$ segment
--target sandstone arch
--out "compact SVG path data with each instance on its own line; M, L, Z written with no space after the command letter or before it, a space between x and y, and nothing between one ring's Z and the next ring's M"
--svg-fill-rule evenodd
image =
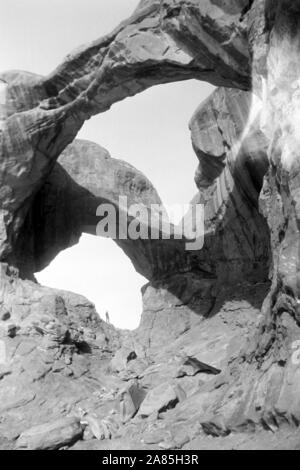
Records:
M132 16L109 35L73 53L49 76L44 78L25 73L14 72L3 74L2 78L6 84L6 104L4 115L7 131L1 134L3 153L9 161L9 172L2 172L3 198L2 204L3 216L2 259L19 267L22 263L18 240L26 239L22 230L25 218L30 219L30 208L39 196L37 192L45 182L59 154L74 137L84 121L92 115L107 110L113 103L158 83L193 78L208 80L214 84L248 89L251 85L251 72L250 47L246 39L252 20L249 1L231 2L157 1L153 2L142 2ZM208 232L205 249L198 254L187 253L182 243L140 243L141 247L132 251L128 243L123 243L123 247L130 255L139 270L147 273L148 279L167 279L170 272L198 272L202 276L212 278L217 282L224 265L229 265L232 278L255 276L259 272L258 278L265 278L267 257L267 239L266 232L260 237L258 226L263 222L257 211L256 202L243 203L240 189L236 191L238 198L221 202L219 190L227 185L217 183L215 194L222 207L220 220L214 226L209 219L213 219L220 208L211 206L207 220ZM223 232L224 227L238 215L232 201L238 201L246 212L250 220L250 237L241 230L242 224L237 216L236 229ZM235 190L234 172L225 166L225 172L231 182L225 192L232 194ZM230 239L235 239L232 252L237 252L232 260L226 246ZM244 106L245 118L251 107L251 95ZM245 250L238 237L247 238ZM238 116L231 115L235 123ZM238 139L238 135L232 135L233 140ZM75 237L81 231L77 227ZM141 268L141 253L144 260ZM250 179L246 177L246 186ZM221 133L216 129L216 135Z
M193 78L208 80L217 85L235 86L245 89L251 86L250 60L247 39L247 16L245 11L248 1L232 2L232 8L224 8L221 4L193 1L141 2L131 18L123 23L111 34L73 53L49 76L44 78L27 73L9 72L2 75L1 80L5 85L5 109L3 113L3 127L1 135L3 159L9 162L10 169L9 174L2 173L3 194L2 199L2 257L11 250L12 240L21 224L30 203L29 199L39 187L61 152L73 140L84 121L94 114L107 110L113 103L158 83Z

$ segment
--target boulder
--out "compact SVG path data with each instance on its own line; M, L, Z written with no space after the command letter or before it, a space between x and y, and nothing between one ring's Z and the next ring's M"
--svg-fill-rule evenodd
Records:
M112 359L110 363L110 367L112 371L119 372L124 370L127 368L127 364L132 360L136 359L137 355L136 355L135 351L130 348L124 347L123 347L117 351Z
M184 375L193 376L199 373L204 373L208 374L217 375L221 373L221 370L214 367L208 364L204 363L200 361L197 358L188 356L182 360L182 364L177 372L176 376L179 377L183 377L186 376Z
M78 440L82 438L83 433L83 429L78 418L63 418L53 422L44 424L33 427L22 433L17 441L16 446L17 449L37 450L55 450L65 446L73 444Z
M125 423L131 419L138 411L141 405L144 400L147 393L146 390L139 386L138 383L133 383L126 387L120 394L120 414L122 422Z
M185 395L181 387L175 386L169 383L163 383L148 392L138 411L138 415L143 417L147 417L155 413L162 412L175 407L179 400L183 399Z

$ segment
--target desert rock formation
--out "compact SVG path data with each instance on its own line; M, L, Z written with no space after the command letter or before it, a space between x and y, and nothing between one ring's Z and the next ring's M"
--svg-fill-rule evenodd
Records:
M42 77L26 72L6 72L0 76L1 206L0 232L1 288L1 347L5 349L0 366L0 393L1 399L0 444L5 447L34 448L59 448L75 444L75 448L189 448L208 446L207 435L216 436L215 447L280 447L299 447L294 431L300 423L299 388L299 365L294 355L300 331L299 236L299 85L300 81L299 42L300 2L288 0L142 0L133 15L107 36L75 50L50 76ZM79 296L38 286L33 274L47 265L60 250L75 243L83 232L95 233L95 209L102 200L117 205L120 194L146 207L161 200L146 177L126 163L111 158L107 151L92 143L73 140L86 119L108 110L112 104L154 85L193 78L208 81L219 87L196 111L190 122L192 142L198 162L194 203L205 202L205 245L198 253L185 250L185 240L115 240L149 281L142 291L144 307L140 327L133 333L118 331L100 320L91 304ZM256 432L244 444L242 433ZM272 440L264 430L278 432Z

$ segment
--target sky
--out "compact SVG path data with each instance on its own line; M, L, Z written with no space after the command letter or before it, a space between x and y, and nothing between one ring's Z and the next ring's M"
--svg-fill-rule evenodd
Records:
M154 87L140 94L113 105L110 111L92 118L86 122L78 136L98 143L109 150L113 157L125 160L136 167L146 175L154 185L165 204L187 204L197 192L193 181L197 160L192 148L188 124L190 118L197 107L214 89L210 84L192 80ZM134 0L0 0L1 11L0 26L0 71L14 69L25 70L43 75L50 73L63 59L67 54L80 45L99 38L110 31L133 12L139 1ZM51 287L69 290L82 294L94 302L101 318L108 309L112 323L121 328L133 329L138 326L142 308L140 289L147 281L135 271L130 261L122 251L112 240L83 235L78 245L60 253L50 266L37 275L38 281Z

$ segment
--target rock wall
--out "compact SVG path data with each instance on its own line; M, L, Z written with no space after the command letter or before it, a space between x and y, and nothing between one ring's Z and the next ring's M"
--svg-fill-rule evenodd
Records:
M6 399L14 385L20 365L30 398L16 395L14 402L3 409L2 431L14 425L17 436L23 430L29 415L41 398L39 394L58 372L57 391L63 388L63 377L77 376L76 367L70 372L67 367L83 360L88 379L81 383L79 402L96 410L97 419L103 417L108 405L87 391L91 381L122 381L135 380L148 394L139 412L133 404L132 389L120 392L123 422L118 431L135 439L142 434L151 445L150 422L162 413L163 423L155 422L157 435L176 428L176 422L189 435L208 434L224 436L232 432L256 430L261 426L273 431L286 424L292 427L299 424L299 370L293 352L299 337L299 135L299 1L239 0L174 0L141 2L132 16L109 35L75 51L47 78L23 72L2 73L0 90L1 190L0 249L3 308L1 326L5 344L12 348L0 377L2 398ZM112 104L156 84L191 78L207 80L219 87L196 111L190 123L193 144L199 163L195 179L198 191L193 203L205 202L205 243L202 251L190 252L185 249L185 240L165 240L117 241L136 266L150 281L143 291L144 310L140 328L132 334L120 333L98 321L88 301L70 300L70 294L51 293L51 314L45 326L60 323L61 335L54 331L54 355L50 355L53 341L50 330L39 324L44 298L48 298L48 290L23 277L33 279L33 273L50 262L59 250L75 242L83 231L95 232L95 209L100 201L110 201L118 208L117 195L128 195L130 200L146 206L160 199L150 182L136 170L124 163L110 158L106 151L86 142L71 143L85 120L97 113L107 111ZM71 329L77 314L80 324L86 321L82 312L88 311L89 321L94 322L83 342L91 350L87 352ZM112 353L121 342L121 347L110 365L112 376L99 377L95 371L97 361L105 361L106 347ZM37 379L29 378L39 368L32 354L33 343L48 351ZM32 338L22 351L28 317L30 329L41 333L42 338ZM175 435L172 448L186 444L185 437ZM41 405L44 419L49 411L50 399ZM29 431L20 441L22 446L33 437ZM111 436L103 424L99 435ZM137 413L137 420L123 426Z
M259 361L264 371L262 382L259 391L264 388L264 397L260 396L261 406L265 411L265 419L274 426L278 426L285 422L292 423L299 423L299 403L297 398L299 393L298 362L295 358L295 351L299 335L299 173L298 143L299 139L299 119L297 110L299 74L299 40L300 2L281 1L276 3L266 2L265 10L269 31L269 48L266 60L266 73L263 69L258 70L263 86L264 112L262 127L269 141L268 153L269 167L260 196L260 208L269 224L273 262L272 287L263 309L264 317L252 349L250 347L250 362Z
M140 329L144 338L147 332L151 337L151 341L158 345L161 341L161 334L174 338L186 331L201 319L214 314L218 297L223 290L244 283L256 284L268 282L270 259L269 231L265 220L258 211L258 198L268 166L267 150L268 142L259 127L262 103L260 99L253 96L251 92L244 92L239 90L219 88L198 108L190 122L192 141L199 163L195 178L199 191L193 202L205 204L205 243L203 249L198 252L187 252L183 246L184 269L178 264L175 272L171 270L145 287L143 315ZM165 241L165 251L169 243Z

